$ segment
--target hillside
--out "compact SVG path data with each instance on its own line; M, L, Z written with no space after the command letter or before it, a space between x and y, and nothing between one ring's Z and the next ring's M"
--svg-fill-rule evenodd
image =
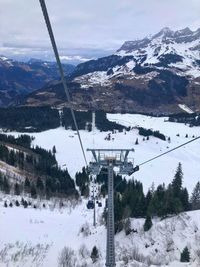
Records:
M143 115L131 114L107 114L109 120L117 122L123 125L133 127L133 129L129 131L116 132L109 131L103 132L97 129L94 133L83 130L80 131L83 141L85 150L88 148L98 147L105 148L117 148L122 146L125 148L134 148L135 152L131 156L134 160L134 164L136 165L177 146L199 135L199 127L191 127L182 123L167 122L167 117L162 117L158 118ZM143 182L145 191L151 186L154 181L155 187L161 183L168 184L172 178L179 162L181 162L183 166L184 178L184 184L188 189L191 192L199 178L200 168L198 163L200 159L198 151L199 149L199 140L184 147L150 163L141 167L140 171L134 174L134 178ZM71 129L66 130L62 127L37 133L25 133L35 137L33 144L43 147L44 149L51 150L54 144L58 153L55 155L59 165L63 168L67 167L71 176L74 177L76 172L81 170L84 165L84 161L76 133ZM149 140L143 141L144 136L139 135L139 131L134 127L143 127L146 129L158 130L166 136L166 141L150 136ZM90 153L86 152L88 162L92 159L92 155ZM17 136L22 133L16 132L10 132L8 133ZM111 140L109 141L105 139L110 132L111 136ZM135 146L135 142L138 137L139 144ZM170 137L170 141L168 141L168 137Z
M91 194L87 197L82 196L78 198L68 197L59 197L58 191L53 193L51 199L44 198L44 191L38 191L38 195L31 198L30 194L17 195L0 193L0 213L1 217L0 224L0 237L2 241L0 247L0 265L10 267L22 266L27 267L43 267L47 266L52 267L58 266L59 256L65 246L71 249L72 267L89 266L102 267L105 261L106 231L102 216L105 206L105 198L99 194L102 183L96 185L98 189L98 200L102 202L102 207L97 207L97 225L95 229L92 225L93 221L93 211L87 209L86 205ZM199 220L200 212L197 210L170 216L164 220L154 216L153 220L153 227L147 232L143 231L144 218L131 218L131 233L126 235L123 229L116 234L116 255L117 267L130 267L134 264L139 267L156 266L184 267L189 266L196 267L200 265L199 250ZM135 149L131 156L135 165L166 151L199 135L199 126L193 127L183 123L169 122L167 117L160 118L134 114L106 114L109 121L117 122L113 127L119 124L126 126L123 130L100 131L96 128L94 132L87 129L80 131L85 149L93 147L112 148L124 147ZM63 171L67 168L70 175L67 179L76 181L76 189L78 189L76 173L82 169L84 162L76 133L68 125L67 130L62 126L47 131L26 133L31 139L23 137L16 139L11 138L3 143L15 143L15 145L9 145L9 150L13 148L17 150L21 142L27 139L29 149L22 151L29 153L43 152L35 147L40 146L45 149L52 160L48 166L54 168L55 159ZM127 181L133 178L141 182L146 197L149 188L155 188L159 185L165 183L166 187L173 180L179 161L183 166L183 187L187 187L190 195L199 179L200 170L199 165L200 158L199 153L199 140L141 167L132 177L126 177ZM153 136L149 136L149 140L145 137L139 134L138 127L159 131L165 136L165 141ZM180 263L180 254L185 246L189 247L191 259L190 263ZM92 263L91 251L96 244L100 255L96 263ZM23 179L22 175L8 165L0 166L1 171L11 169L12 173L16 173L16 177ZM25 208L21 201L22 196L30 204ZM19 132L7 132L6 135L19 136ZM60 182L64 181L59 172L51 177L59 177ZM91 154L86 152L88 162L92 159ZM46 178L44 171L40 176L44 182ZM56 148L55 157L51 153L53 146ZM30 181L38 180L38 172ZM25 169L31 167L25 163ZM30 141L35 150L30 148ZM84 115L84 119L92 118ZM16 207L16 199L20 205ZM46 163L41 166L46 167ZM5 201L8 207L5 207Z
M58 78L58 73L56 64L51 62L46 62L36 59L32 59L27 62L20 62L9 59L3 56L0 56L0 107L18 103L19 99L32 92L43 87L45 85L49 83L49 82ZM66 74L70 73L74 67L71 65L67 64L62 66L64 66L64 70Z
M88 61L77 66L70 76L68 83L71 93L75 109L103 109L107 111L124 112L142 112L160 114L176 113L181 111L181 105L185 105L193 111L199 111L200 107L200 92L199 88L200 78L200 57L199 53L200 39L200 29L192 31L188 28L177 31L173 31L168 28L164 28L158 33L150 37L139 40L125 42L119 50L114 54L106 57ZM27 105L38 105L49 104L60 105L66 103L63 99L63 90L61 84L50 84L44 88L30 95L24 102Z
M100 215L102 211L102 207L97 209L98 219L98 225L95 229L92 225L92 211L86 209L86 202L79 203L74 206L66 203L64 208L57 208L53 202L46 202L46 208L39 208L35 209L31 208L25 209L22 207L7 208L3 207L3 200L11 201L8 197L3 196L0 205L0 211L1 219L0 224L1 232L0 236L2 241L0 245L0 262L2 267L15 267L23 265L25 267L43 267L47 266L52 267L58 266L59 256L64 247L71 247L73 252L72 257L73 267L86 266L102 267L105 263L105 246L106 232L105 228L101 223ZM116 235L116 255L117 267L130 267L134 266L143 267L154 266L185 267L189 266L196 267L200 265L199 252L199 231L200 211L186 213L161 221L157 219L153 220L153 226L149 232L145 233L143 230L144 219L135 219L131 221L131 227L136 230L137 228L137 233L132 233L127 236L122 232ZM188 246L191 252L191 263L180 263L180 254L185 246ZM95 244L100 252L100 259L94 264L90 257L91 251ZM81 228L88 224L89 231L85 233L81 233ZM34 201L39 205L39 201ZM15 225L13 223L14 219Z

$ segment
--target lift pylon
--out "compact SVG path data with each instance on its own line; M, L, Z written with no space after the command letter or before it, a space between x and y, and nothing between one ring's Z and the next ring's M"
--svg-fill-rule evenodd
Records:
M112 267L116 266L115 259L115 253L114 232L114 228L115 224L114 219L114 181L113 168L118 166L119 170L118 174L125 175L130 175L136 171L133 165L133 162L129 161L128 158L129 152L134 152L134 149L86 149L93 154L94 161L89 163L89 172L94 175L98 175L100 172L102 167L107 168L108 172L108 203L107 226L107 234L106 257L106 267Z

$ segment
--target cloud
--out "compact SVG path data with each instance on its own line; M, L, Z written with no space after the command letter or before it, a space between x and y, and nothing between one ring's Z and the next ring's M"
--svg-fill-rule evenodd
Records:
M85 62L92 59L93 58L85 58L81 56L75 55L77 56L60 56L60 59L63 61L74 61Z
M99 56L104 55L110 51L117 50L125 40L132 40L156 33L162 28L167 26L173 29L180 29L187 26L195 28L200 27L199 15L200 7L200 0L144 0L140 1L136 0L71 0L61 0L57 1L53 0L48 0L46 2L59 49L64 55L71 56L80 56L84 58L90 58L94 56L94 51L100 51ZM38 0L0 0L0 41L1 51L3 46L5 51L12 51L17 50L22 53L30 52L32 48L32 54L42 55L41 49L47 54L53 56L48 35ZM84 54L75 53L69 54L75 49ZM90 55L85 56L85 50L92 51Z

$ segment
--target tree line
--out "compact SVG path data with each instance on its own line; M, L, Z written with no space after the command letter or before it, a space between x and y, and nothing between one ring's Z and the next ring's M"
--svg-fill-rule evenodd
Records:
M27 172L31 174L29 178L28 176L23 183L17 182L14 186L14 192L18 192L19 194L23 192L29 193L34 197L38 196L37 195L49 197L48 198L52 196L65 197L73 196L78 197L78 193L75 187L75 182L71 177L66 169L64 170L59 167L55 157L55 147L51 150L48 151L44 149L37 146L34 148L30 148L25 151L16 148L15 150L9 149L6 145L2 144L0 146L0 159L10 165L18 168ZM7 176L1 174L0 185L0 189L6 193L10 192L12 185L11 185Z
M60 126L60 119L58 110L54 109L50 107L13 107L11 108L0 108L0 128L17 131L20 132L38 132L50 129L56 128Z
M128 181L124 178L119 175L114 174L114 185L115 191L114 195L116 231L120 231L125 227L126 229L126 222L128 218L146 218L148 224L144 226L146 230L152 225L151 218L156 216L162 218L162 219L170 215L179 214L180 212L193 210L200 209L200 182L197 183L190 199L189 194L187 188L183 187L183 175L182 166L179 162L176 172L172 181L167 187L164 183L160 185L155 189L153 185L145 195L143 188L143 184L138 181L133 179ZM97 177L96 182L101 185L101 194L106 197L107 193L107 170L103 169L101 173ZM104 218L106 218L106 209L105 211Z

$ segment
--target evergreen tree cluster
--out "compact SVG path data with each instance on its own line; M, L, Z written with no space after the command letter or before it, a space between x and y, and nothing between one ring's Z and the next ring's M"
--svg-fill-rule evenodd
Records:
M96 116L96 127L101 131L112 131L117 130L121 132L124 130L122 129L127 129L128 131L128 128L119 124L118 124L115 122L109 121L106 116L106 113L103 111L97 111L95 112Z
M91 131L92 129L92 112L88 111L74 111L76 117L77 123L79 130L83 130L88 129L88 131ZM65 128L66 129L72 128L70 129L75 130L76 130L73 119L71 113L70 109L68 108L64 108L63 110L62 119L62 123Z
M140 218L146 218L146 225L144 226L144 230L148 230L151 225L151 217L156 216L163 218L169 215L177 214L183 211L187 211L192 209L191 203L189 201L189 195L187 189L182 186L183 179L183 175L182 168L181 164L179 163L173 180L167 187L163 184L158 186L157 189L151 188L145 196L143 190L143 186L141 182L134 180L127 180L118 175L114 175L114 184L115 192L114 199L115 209L115 213L116 231L119 231L123 229L124 225L123 221L129 217ZM106 195L107 193L107 174L105 168L97 177L97 181L101 186L101 194ZM200 186L197 187L198 195L196 192L193 198L200 206ZM106 216L106 212L104 215Z
M0 160L1 160L12 166L17 167L26 171L32 173L33 176L38 177L35 181L29 181L27 177L26 181L21 191L21 185L16 184L14 190L17 195L24 191L31 194L31 196L35 198L38 195L50 197L53 196L58 196L64 197L73 196L77 197L78 193L75 188L75 184L73 179L70 176L67 170L62 170L58 165L56 160L55 155L51 150L48 151L37 146L34 148L28 149L24 152L23 150L12 150L8 149L6 145L0 145ZM10 191L10 186L7 177L0 177L0 189L8 194Z
M89 176L86 171L85 167L83 167L82 172L77 172L75 176L76 184L79 188L81 195L82 196L88 197L89 195Z
M126 130L130 129L126 127L121 125L114 122L109 121L106 116L106 112L102 111L97 111L95 112L96 120L96 127L101 131L112 131L116 130L123 131L123 129L128 129ZM77 122L79 129L83 129L82 130L86 129L89 131L93 130L92 129L92 111L75 111L75 114ZM63 110L63 114L62 123L63 125L66 129L71 128L73 129L71 130L75 130L75 126L72 118L70 109L64 108Z
M13 136L12 135L0 134L0 142L4 143L8 143L10 144L22 146L26 148L30 148L31 147L31 143L34 139L34 137L30 137L29 135L20 135L16 138Z
M0 191L5 192L3 193L9 194L10 192L10 185L8 180L7 177L0 172Z
M166 140L166 139L165 135L161 133L158 131L154 131L150 129L146 129L142 127L137 128L139 129L139 135L145 136L145 137L149 136L153 136L158 138L164 141Z
M59 113L57 109L53 109L49 107L21 107L17 108L14 107L10 108L0 108L0 128L18 131L19 132L38 132L50 129L56 128L60 126L60 120Z
M169 121L172 122L188 124L191 126L199 126L200 124L200 115L196 113L188 114L190 113L180 113L178 114L174 114L169 116Z

